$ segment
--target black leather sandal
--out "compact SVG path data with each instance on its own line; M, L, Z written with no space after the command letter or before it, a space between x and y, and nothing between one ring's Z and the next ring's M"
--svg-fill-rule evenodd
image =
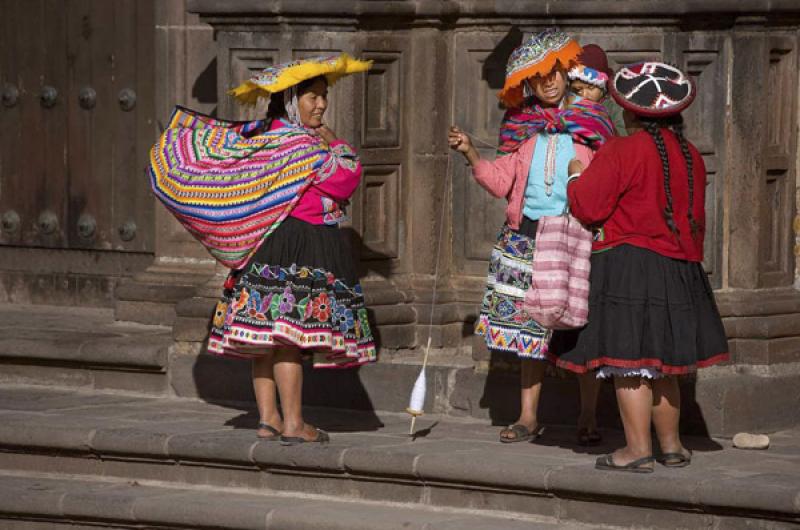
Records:
M287 436L281 435L280 438L281 445L288 446L292 446L307 443L317 443L324 444L330 441L330 437L327 432L319 428L315 428L316 432L316 437L310 441L300 436Z
M513 443L534 440L540 436L543 431L543 428L537 425L533 430L529 430L525 425L519 424L514 424L502 430L499 437L502 443ZM514 434L513 438L504 436L504 434Z
M257 434L258 438L264 441L274 441L279 439L281 434L277 429L266 423L260 422L258 425L258 430L264 429L270 432L270 435L264 436Z
M651 456L641 458L624 465L618 465L614 463L612 454L608 454L598 458L596 461L595 468L601 470L621 471L635 473L653 473L655 469L651 466L646 466L656 460Z
M658 463L666 467L676 468L687 467L691 462L692 457L691 453L687 454L679 452L674 452L670 453L663 453L656 459Z

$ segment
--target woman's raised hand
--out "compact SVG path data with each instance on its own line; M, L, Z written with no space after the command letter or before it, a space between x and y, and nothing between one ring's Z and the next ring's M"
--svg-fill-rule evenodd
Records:
M337 139L336 135L330 128L323 124L317 130L317 132L324 141L329 144Z
M451 126L451 127L448 133L448 141L450 148L462 153L466 158L468 163L473 166L480 161L480 155L472 144L469 136L456 126Z
M456 126L451 126L448 135L449 146L453 149L457 151L465 154L473 148L469 136Z

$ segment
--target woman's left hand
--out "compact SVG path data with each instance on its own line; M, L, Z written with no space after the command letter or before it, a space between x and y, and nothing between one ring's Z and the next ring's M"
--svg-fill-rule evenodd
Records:
M582 173L585 168L583 162L577 159L572 159L569 163L568 167L568 171L569 175L578 174Z
M316 130L320 136L325 142L329 144L338 139L337 138L336 134L329 128L326 125L322 125Z

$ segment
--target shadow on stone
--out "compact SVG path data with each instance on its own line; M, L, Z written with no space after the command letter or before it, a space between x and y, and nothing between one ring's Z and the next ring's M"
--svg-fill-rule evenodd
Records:
M490 88L497 90L502 89L505 83L506 71L508 60L513 50L521 44L524 36L518 27L514 26L509 31L486 58L483 64L482 71L482 79L486 81Z
M721 445L712 439L701 407L697 400L697 380L695 376L680 378L681 410L680 433L692 435L685 442L686 447L694 451L718 451L724 449Z
M304 364L303 398L304 414L311 423L334 432L345 432L363 430L376 430L383 425L376 415L374 406L359 376L360 368L341 370L313 369L307 360ZM225 423L238 428L255 428L258 421L251 377L251 362L247 360L231 359L214 356L203 351L196 359L192 372L197 398L244 412L240 415Z
M369 411L360 411L321 407L303 407L304 419L313 425L333 433L376 431L385 426L374 413ZM237 429L255 429L259 420L258 411L254 408L247 410L225 422L225 426L231 426Z
M580 402L578 382L573 374L549 366L542 386L538 412L541 425L565 426L570 435L555 437L544 436L535 443L570 448L579 453L601 454L608 446L583 447L577 444L575 428L580 410ZM487 410L493 426L505 426L517 420L520 412L519 360L514 355L500 352L491 352L489 367L482 396L479 403L479 407ZM695 398L696 378L684 378L680 381L682 402L680 432L687 437L686 447L696 451L720 451L723 447L711 438L700 407ZM601 386L597 407L597 422L600 429L612 429L621 431L622 425L619 415L613 382L608 379Z
M192 86L192 97L196 99L199 103L206 104L214 104L218 102L217 85L217 60L215 56L198 76Z

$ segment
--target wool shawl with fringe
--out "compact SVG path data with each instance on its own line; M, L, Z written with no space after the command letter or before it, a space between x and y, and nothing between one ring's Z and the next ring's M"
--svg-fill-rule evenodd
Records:
M264 132L266 123L262 120L250 122L227 122L180 107L173 113L168 127L151 150L149 173L152 189L155 195L190 233L201 242L215 259L229 268L240 268L294 208L303 192L311 185L327 151L319 137L312 136L302 127L290 125Z
M510 109L505 113L500 129L498 155L505 155L516 151L525 141L542 132L553 134L565 133L570 135L574 141L596 150L614 135L614 126L603 104L582 100L567 105L565 109L555 108L546 108L536 104Z

